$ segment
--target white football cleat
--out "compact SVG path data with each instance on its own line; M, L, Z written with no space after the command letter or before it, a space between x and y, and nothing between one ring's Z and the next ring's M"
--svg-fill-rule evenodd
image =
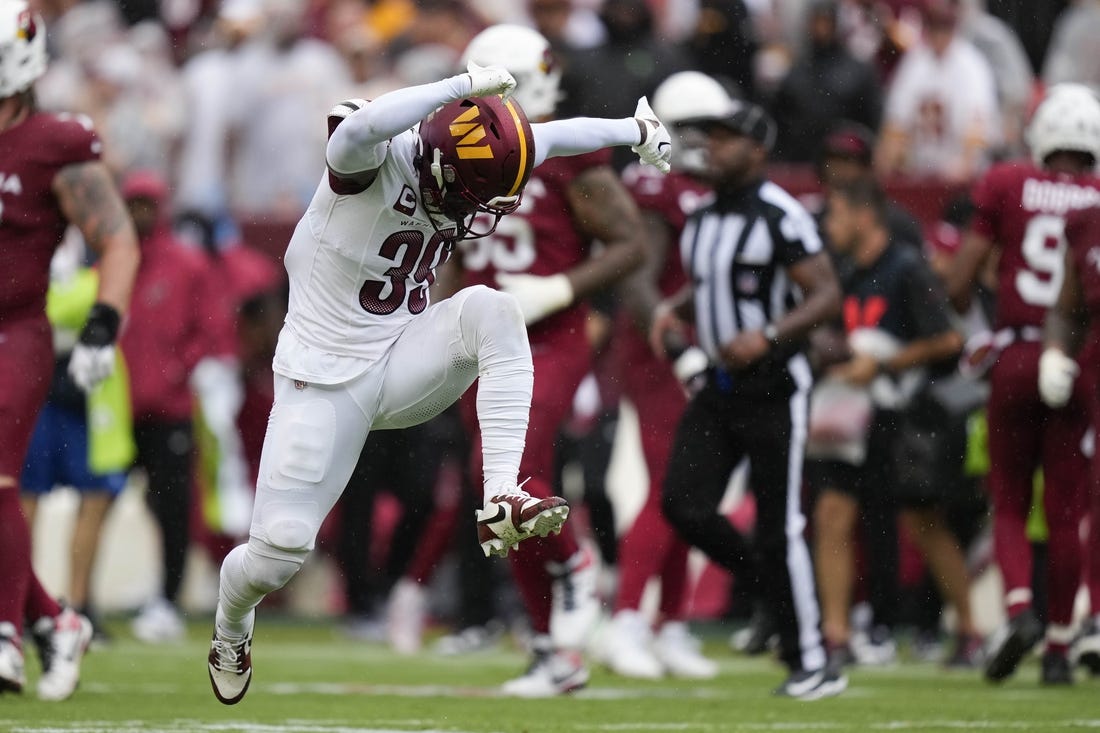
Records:
M586 544L567 562L559 564L548 564L547 569L552 577L551 596L550 634L555 646L560 649L580 650L585 648L600 618L601 604L597 593L600 577L597 556L591 546Z
M663 667L671 676L688 679L706 680L715 678L718 673L718 666L716 662L702 655L700 641L691 635L686 624L678 621L674 622L669 621L663 624L654 641L654 652Z
M208 672L213 691L218 700L224 704L231 705L238 703L244 696L248 689L252 678L251 652L252 632L251 628L244 638L239 640L220 634L215 623L208 660Z
M40 655L43 671L37 686L37 694L40 699L50 701L60 701L69 698L75 691L79 683L81 661L93 637L93 625L89 619L69 608L64 608L58 616L41 618L32 628L32 634Z
M504 694L518 697L531 698L552 697L569 693L584 687L589 679L589 673L579 652L555 650L548 636L540 636L533 641L533 661L524 675L504 683L501 689Z
M613 673L630 678L655 680L661 678L664 672L662 665L652 651L653 636L649 623L639 611L626 609L615 614L610 623L602 651L603 662Z
M479 542L486 556L506 556L510 549L517 549L519 542L535 536L544 537L552 533L559 533L569 513L569 506L565 499L553 496L545 499L537 499L518 487L513 490L487 498L483 509L476 510L476 517Z
M132 622L131 627L135 637L141 641L152 644L165 643L176 643L184 640L186 633L186 627L180 612L174 604L163 598L156 598L147 603L139 612Z
M403 577L391 590L387 607L387 633L390 646L396 652L403 655L415 654L421 649L427 602L424 588L414 580Z
M16 632L15 626L9 622L0 622L0 693L7 691L14 692L21 692L26 683L24 661L20 639Z

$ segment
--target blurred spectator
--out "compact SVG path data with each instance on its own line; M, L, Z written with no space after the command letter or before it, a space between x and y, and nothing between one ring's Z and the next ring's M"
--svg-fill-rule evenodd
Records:
M960 15L959 0L924 0L922 41L903 56L890 86L881 136L875 157L876 169L883 175L902 174L937 177L950 181L966 181L979 173L988 165L993 147L1000 143L1001 130L995 79L989 64L977 49L957 32Z
M162 588L133 621L134 632L142 641L161 642L182 639L185 629L177 604L190 536L191 498L196 427L193 412L193 393L198 397L202 424L218 444L220 457L215 473L229 500L241 497L247 475L235 422L241 399L228 297L211 273L205 257L182 244L169 230L166 181L154 173L139 171L126 176L121 190L130 210L142 250L142 261L135 284L130 318L119 342L131 368L132 399L137 450L136 465L143 469L147 479L146 498L161 533ZM238 533L248 523L248 507L225 505L224 523Z
M462 0L419 0L416 21L388 43L388 52L393 59L393 67L402 85L422 84L448 75L458 67L459 58L467 43L480 27L478 18Z
M352 85L346 63L329 43L305 36L304 5L297 0L261 0L265 22L261 29L245 43L233 68L228 97L228 126L233 143L230 154L229 181L229 209L242 217L269 216L293 219L301 214L319 182L312 163L325 153L326 129L315 121Z
M962 0L961 35L971 41L987 60L994 74L1003 128L1003 148L1002 155L1012 157L1024 151L1023 129L1034 95L1035 77L1019 37L1009 25L986 10L986 0Z
M884 83L889 81L902 55L917 42L919 35L919 23L914 23L914 12L898 12L907 9L889 0L840 0L839 19L839 29L841 38L854 57L873 65Z
M661 40L655 33L654 18L646 0L606 0L600 10L600 17L607 34L606 42L592 48L578 51L572 59L578 86L572 91L576 96L563 100L559 115L616 116L632 114L640 96L652 95L658 83L670 74L686 67L688 60L680 49ZM612 163L619 170L634 159L626 148L613 152Z
M700 0L696 26L684 46L689 55L688 66L724 82L733 83L744 98L751 99L756 97L755 69L758 44L751 16L743 0Z
M1058 17L1042 68L1042 80L1047 86L1069 81L1089 85L1095 91L1100 91L1100 44L1095 43L1100 34L1100 2L1096 0L1078 0L1067 7Z
M1069 7L1091 0L1046 0L1042 3L1031 0L987 0L989 11L1009 24L1021 38L1033 70L1040 70L1052 41L1052 36L1059 18Z
M876 130L881 113L882 95L876 72L871 66L852 57L841 44L837 34L837 0L815 0L810 7L807 46L779 86L770 104L779 128L775 154L777 161L808 162L813 160L822 139L841 120L850 120Z
M815 213L819 219L823 218L829 193L839 187L845 186L861 179L874 178L873 159L875 137L871 130L862 125L846 121L840 123L825 136L818 152L816 171L825 195ZM923 239L921 228L913 215L892 200L888 200L886 212L887 226L893 240L919 247Z
M181 68L182 93L188 108L188 123L183 133L175 171L175 205L183 213L215 229L215 236L224 236L231 219L227 182L232 128L232 98L236 92L235 78L243 48L263 25L263 0L224 0L218 13L211 38L213 45L189 58Z

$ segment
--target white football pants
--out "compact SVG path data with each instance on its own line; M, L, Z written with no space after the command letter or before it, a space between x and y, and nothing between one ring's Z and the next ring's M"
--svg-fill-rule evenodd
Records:
M339 385L314 385L276 375L274 400L262 453L249 541L231 551L222 564L217 622L223 634L240 637L250 629L252 611L265 595L284 585L295 574L314 545L321 524L347 485L371 429L396 429L425 422L451 406L478 377L477 408L483 442L485 492L488 496L515 487L527 428L533 381L533 365L522 315L513 296L477 285L431 306L421 317L413 319L385 357L358 377Z

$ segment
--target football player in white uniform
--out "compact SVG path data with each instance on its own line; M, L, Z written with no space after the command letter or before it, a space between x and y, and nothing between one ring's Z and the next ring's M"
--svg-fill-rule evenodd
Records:
M522 540L559 531L569 511L563 498L534 499L517 485L532 392L532 359L522 312L513 295L483 287L470 287L432 306L427 296L436 268L446 260L457 240L490 234L500 217L516 210L532 168L549 157L584 153L610 146L630 145L643 161L667 171L671 154L670 136L643 98L634 118L605 119L584 118L529 124L521 108L507 98L516 80L503 68L470 65L468 73L384 94L373 101L348 100L330 111L325 175L290 241L284 262L290 279L289 310L274 359L275 396L263 449L249 541L229 553L221 568L219 600L207 667L214 693L226 705L242 700L252 678L250 654L256 607L265 595L289 582L311 551L321 523L346 486L369 431L419 424L439 414L479 378L477 408L483 445L485 507L478 512L479 541L486 554L504 555ZM481 212L492 222L484 231L471 231L473 216Z

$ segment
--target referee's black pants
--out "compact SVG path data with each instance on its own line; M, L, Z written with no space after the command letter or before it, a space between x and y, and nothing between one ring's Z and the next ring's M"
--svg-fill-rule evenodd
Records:
M663 513L682 538L743 580L755 577L778 627L781 659L791 670L818 669L825 663L812 561L802 533L806 524L801 505L802 470L807 433L810 380L807 373L804 386L787 382L768 392L731 389L729 383L711 374L702 390L692 399L679 423L663 488ZM751 543L718 510L732 472L746 455L750 460L749 487L755 495L757 508L756 526Z

